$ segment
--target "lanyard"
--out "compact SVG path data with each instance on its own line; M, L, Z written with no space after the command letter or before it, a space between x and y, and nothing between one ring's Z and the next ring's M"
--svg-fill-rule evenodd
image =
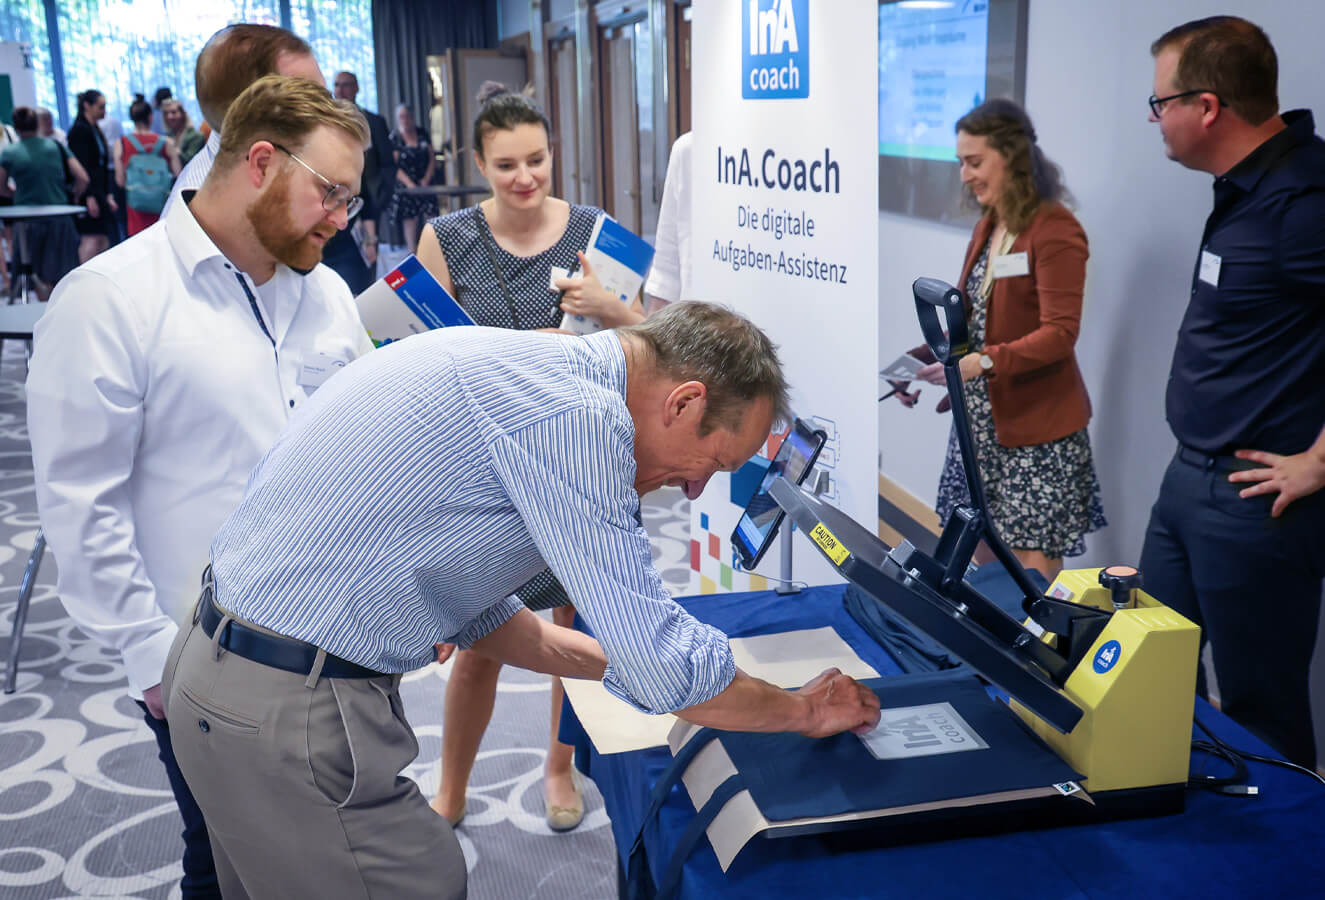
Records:
M495 249L495 239L491 234L480 206L476 204L474 208L480 232L490 261L501 289L512 320L512 328L516 330L523 330L523 326L503 272L498 260Z
M238 281L248 300L252 311L262 331L275 349L276 343L267 326L261 314L256 298L239 272L235 272L235 276Z

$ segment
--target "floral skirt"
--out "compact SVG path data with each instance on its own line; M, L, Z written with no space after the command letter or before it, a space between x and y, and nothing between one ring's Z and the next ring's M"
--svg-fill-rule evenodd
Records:
M973 438L988 505L987 515L1006 544L1012 548L1038 550L1053 559L1085 553L1084 535L1106 525L1089 439L1085 429L1051 442L1008 448L997 441L986 379L975 378L965 384ZM936 507L941 524L945 524L954 507L971 503L954 426L950 434L945 463L940 480Z

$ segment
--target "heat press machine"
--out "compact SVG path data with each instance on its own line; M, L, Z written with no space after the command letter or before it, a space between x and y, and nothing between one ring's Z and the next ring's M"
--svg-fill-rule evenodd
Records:
M892 548L870 531L785 478L769 487L773 498L845 578L952 653L1007 696L1006 714L1019 720L1076 773L1089 804L1073 804L1073 821L1165 814L1183 810L1189 770L1199 628L1142 590L1141 572L1125 566L1063 571L1043 593L990 523L957 363L969 350L962 292L939 280L921 278L912 285L917 312L927 343L943 364L971 503L953 511L931 556L905 541ZM1021 622L964 581L975 550L983 540L1022 592Z
M969 351L963 294L940 280L918 279L913 286L917 312L928 346L943 365L971 502L952 511L932 555L904 541L895 548L794 480L780 476L767 485L768 494L844 578L966 665L862 681L881 699L881 722L870 734L811 739L795 734L725 732L681 722L667 739L674 758L657 780L629 859L630 883L653 884L645 865L644 832L678 782L683 783L696 809L663 872L656 896L671 896L695 842L706 835L724 872L752 837L779 838L816 835L846 850L858 843L888 845L1182 812L1188 785L1200 629L1143 591L1140 572L1127 566L1065 571L1045 590L1027 573L988 518L958 362ZM967 580L973 555L982 542L992 550L1009 580L972 578L992 594L1014 584L1020 604L997 603Z

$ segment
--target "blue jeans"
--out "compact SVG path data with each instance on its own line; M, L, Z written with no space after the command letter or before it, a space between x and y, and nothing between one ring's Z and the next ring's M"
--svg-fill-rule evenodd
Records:
M159 758L166 768L168 779L184 822L183 838L185 843L183 862L184 875L181 881L181 891L183 899L206 898L210 900L220 900L221 896L209 838L203 816L176 762L167 721L152 716L142 702L137 702L149 727L153 732L159 748Z
M1316 755L1309 696L1309 671L1317 635L1325 562L1325 490L1298 500L1275 519L1268 515L1275 495L1243 499L1237 494L1249 484L1228 482L1230 471L1259 466L1227 456L1211 457L1181 447L1168 467L1151 514L1140 562L1147 592L1202 627L1202 644L1210 642L1222 710L1292 761L1315 769ZM1204 672L1198 672L1198 693L1206 693Z

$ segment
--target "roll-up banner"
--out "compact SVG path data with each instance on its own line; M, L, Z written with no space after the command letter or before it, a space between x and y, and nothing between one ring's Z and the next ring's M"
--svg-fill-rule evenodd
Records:
M878 223L877 100L877 0L696 0L693 9L692 262L696 296L730 305L760 325L778 345L797 414L824 429L829 438L818 465L828 473L825 498L868 528L877 520ZM717 475L691 509L691 587L697 592L764 589L779 574L780 548L776 544L750 574L739 569L730 538L746 499L758 482L759 470L749 468L738 476ZM811 585L841 581L834 570L799 532L794 536L794 578ZM773 435L764 451L771 459L779 439Z

